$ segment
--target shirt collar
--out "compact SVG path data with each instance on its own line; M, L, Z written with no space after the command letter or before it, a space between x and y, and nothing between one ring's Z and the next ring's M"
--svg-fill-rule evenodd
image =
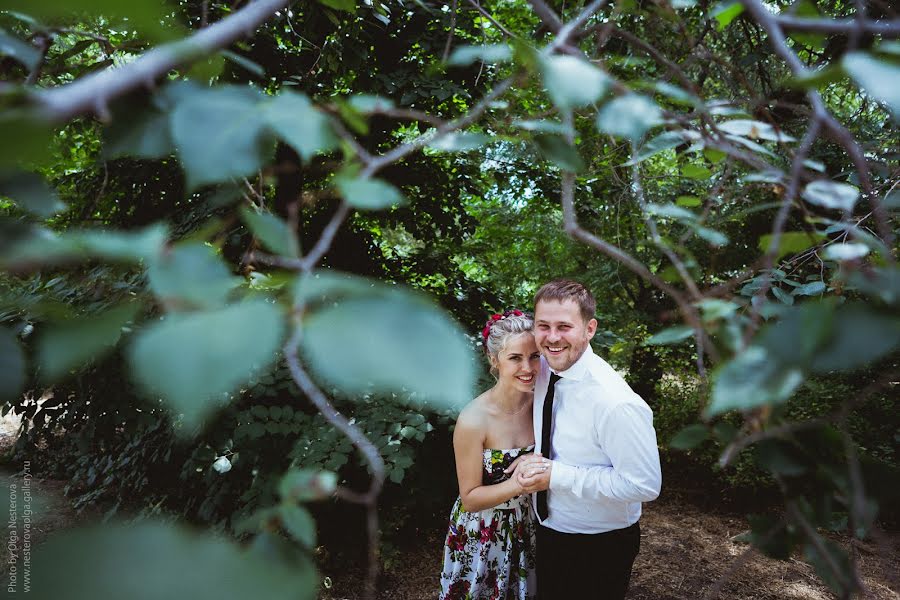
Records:
M591 358L594 354L589 343L584 352L574 364L566 370L558 372L558 375L565 379L576 381L580 381L586 378L589 372L589 363L592 359Z

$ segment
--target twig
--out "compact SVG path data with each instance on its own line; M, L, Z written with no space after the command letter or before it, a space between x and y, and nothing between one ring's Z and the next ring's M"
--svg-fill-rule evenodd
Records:
M442 57L442 62L446 62L449 56L456 27L456 23L458 4L458 0L452 0L451 7L451 19L449 32Z
M507 37L514 38L518 37L493 18L476 0L468 0L468 2L474 6L478 12L484 16L489 22L495 26L507 36Z

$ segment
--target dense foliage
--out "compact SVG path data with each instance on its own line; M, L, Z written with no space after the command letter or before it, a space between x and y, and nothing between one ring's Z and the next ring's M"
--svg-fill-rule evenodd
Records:
M68 3L7 0L0 7L0 402L25 418L14 459L41 456L45 470L67 478L77 503L147 517L140 527L106 526L48 543L46 564L61 565L39 594L83 598L123 593L90 576L99 568L122 571L121 581L155 587L157 574L190 558L193 568L177 592L202 598L287 597L296 585L315 595L316 513L323 533L333 504L306 505L330 497L363 506L373 574L379 568L377 506L381 492L410 509L449 504L454 487L447 435L454 412L485 382L474 335L487 311L528 304L539 284L555 276L572 276L598 294L600 330L594 344L651 404L668 472L697 478L697 486L753 491L773 504L755 519L751 539L762 551L784 559L798 549L841 597L861 588L852 558L820 531L830 529L866 539L880 523L896 523L896 393L900 287L895 248L900 110L900 20L886 3L813 2L599 1L583 6L531 2L405 3L263 0L245 3L80 0ZM121 547L141 547L139 569L118 563ZM247 542L247 550L215 536L213 529ZM203 524L210 532L189 534L183 523Z

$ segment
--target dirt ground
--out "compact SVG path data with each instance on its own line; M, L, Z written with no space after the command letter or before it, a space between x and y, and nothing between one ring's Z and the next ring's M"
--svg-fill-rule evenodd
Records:
M808 565L797 558L782 562L767 558L750 549L747 544L731 541L734 536L747 530L748 524L742 516L702 512L678 497L664 493L659 500L645 505L642 521L641 551L636 562L628 598L634 600L699 600L705 598L745 600L814 600L834 598ZM434 600L437 596L443 548L443 533L437 525L434 530L393 550L392 565L380 578L378 598L382 600ZM877 600L900 600L900 534L883 534L881 543L855 543L853 547L866 590L861 598ZM39 505L32 529L32 543L37 546L51 534L94 519L96 515L77 513L63 494L64 481L34 478L31 484ZM354 600L361 597L362 567L336 572L323 571L322 600ZM13 443L18 423L7 418L0 420L0 457L4 456ZM0 467L0 480L5 494L10 483L22 480L21 474ZM0 564L6 564L7 550L4 543L0 553ZM847 547L847 538L837 540Z

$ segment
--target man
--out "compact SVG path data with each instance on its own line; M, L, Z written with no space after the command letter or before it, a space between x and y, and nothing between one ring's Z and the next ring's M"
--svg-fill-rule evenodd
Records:
M603 359L594 354L589 344L597 328L595 299L582 284L568 280L555 280L543 286L535 296L535 338L543 358L540 375L536 381L533 412L536 454L523 459L518 478L527 493L532 493L538 519L537 550L538 597L542 600L622 599L626 593L633 563L639 550L641 502L651 501L660 494L661 474L651 409Z

